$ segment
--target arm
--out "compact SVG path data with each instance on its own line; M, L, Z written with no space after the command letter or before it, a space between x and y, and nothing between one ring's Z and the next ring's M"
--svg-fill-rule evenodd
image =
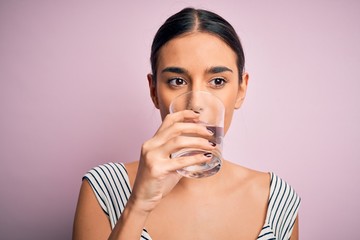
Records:
M291 236L291 238L289 239L294 240L298 240L299 238L299 222L298 217L297 217L294 224L293 230Z
M122 214L113 231L111 229L110 223L106 215L101 208L90 185L87 180L83 180L79 196L73 228L73 240L79 240L84 239L89 240L110 239L119 239L117 240L125 239L127 240L134 239L138 240L142 232L148 213L138 209L131 197L129 200Z
M182 177L176 173L177 169L207 161L208 157L201 154L194 156L182 157L174 159L170 159L170 154L175 151L180 147L199 147L210 150L214 148L206 138L212 135L203 125L191 123L182 123L186 119L197 119L199 115L189 110L176 113L167 116L163 123L153 138L144 143L142 147L139 165L131 195L120 218L112 231L108 219L98 203L91 187L87 181L83 181L81 189L75 216L73 235L73 240L87 239L104 239L119 240L124 239L128 240L135 239L139 239L148 216L166 194L170 192L180 179ZM191 142L187 137L180 136L184 133L200 135L198 138L193 138Z
M138 240L140 237L148 215L150 212L143 211L137 207L133 199L130 197L125 209L111 234L108 240L132 240L130 239Z
M87 180L83 180L81 187L74 220L73 229L73 240L88 239L88 240L97 239L107 239L110 234L111 230L110 223L106 215L102 210L100 206L90 185Z

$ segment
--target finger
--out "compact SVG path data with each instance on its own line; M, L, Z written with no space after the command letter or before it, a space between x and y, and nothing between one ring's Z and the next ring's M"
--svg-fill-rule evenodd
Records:
M207 139L198 137L188 136L178 136L174 138L173 138L165 143L163 146L162 151L163 151L167 154L168 153L173 153L185 148L202 149L200 150L210 151L214 150L216 147L216 143L212 142Z
M193 136L200 137L208 139L212 138L214 133L211 131L204 125L193 123L188 123L178 122L176 123L175 123L170 127L156 134L156 138L160 139L164 142L170 141L171 139L180 135ZM158 140L160 143L161 141Z
M190 121L197 122L200 115L198 113L191 110L184 110L182 111L181 111L173 113L167 115L163 121L163 122L159 130L162 129L167 128L175 123L180 122L188 122Z
M182 157L176 158L174 158L169 161L168 170L170 171L174 171L190 166L203 163L208 161L212 158L212 154L210 153L206 153L202 154L199 154L191 156Z

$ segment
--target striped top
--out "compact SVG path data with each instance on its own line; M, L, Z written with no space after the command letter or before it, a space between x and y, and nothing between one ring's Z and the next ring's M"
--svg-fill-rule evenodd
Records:
M125 166L121 163L108 163L106 164L100 165L90 170L83 178L87 180L90 184L102 209L108 217L113 229L125 207L131 193L129 178ZM292 231L297 215L300 203L300 198L296 193L293 188L280 178L273 173L271 173L270 191L266 219L264 224L257 239L264 240L286 240L290 239ZM144 228L140 239L151 240L151 238L147 231Z

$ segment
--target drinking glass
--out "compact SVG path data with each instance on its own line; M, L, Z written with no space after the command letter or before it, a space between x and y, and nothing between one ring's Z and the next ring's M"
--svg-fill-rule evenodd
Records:
M225 108L221 100L211 93L204 91L190 91L176 97L171 103L169 109L170 113L172 113L184 110L192 110L197 112L200 114L198 124L205 125L207 129L213 133L209 141L216 144L215 149L212 151L194 148L185 148L171 154L171 158L186 156L191 156L197 154L202 154L211 153L211 159L204 163L186 167L176 171L180 174L186 177L195 178L199 178L211 176L218 172L220 170L222 162L222 155L224 128L224 122ZM186 136L195 136L193 135L186 134Z

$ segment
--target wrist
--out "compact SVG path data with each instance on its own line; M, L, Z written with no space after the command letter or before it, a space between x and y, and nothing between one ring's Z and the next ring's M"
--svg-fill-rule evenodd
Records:
M139 203L130 197L123 212L122 211L121 216L114 228L108 240L126 240L139 239L141 235L146 222L146 220L150 212L143 209Z
M140 215L146 216L152 212L156 205L156 202L158 201L152 200L144 200L137 198L135 194L132 194L130 197L126 206L130 210L135 212Z

